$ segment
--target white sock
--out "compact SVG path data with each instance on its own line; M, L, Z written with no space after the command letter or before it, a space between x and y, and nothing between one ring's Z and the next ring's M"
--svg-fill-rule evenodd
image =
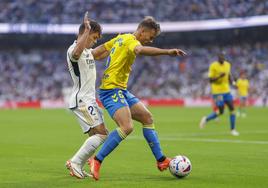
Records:
M72 158L71 161L80 165L83 167L87 160L93 155L95 151L105 140L107 136L105 135L96 134L88 138L76 153Z

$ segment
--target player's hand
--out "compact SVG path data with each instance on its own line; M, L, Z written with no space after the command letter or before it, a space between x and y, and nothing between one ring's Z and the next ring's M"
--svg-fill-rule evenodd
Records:
M221 78L225 76L225 73L221 73L219 76L219 78Z
M90 21L88 17L88 11L87 11L84 16L83 22L85 26L86 31L87 30L91 30Z
M234 86L238 86L237 85L236 81L232 81L232 85Z
M169 49L168 51L168 55L173 56L185 56L188 54L182 50L178 49Z

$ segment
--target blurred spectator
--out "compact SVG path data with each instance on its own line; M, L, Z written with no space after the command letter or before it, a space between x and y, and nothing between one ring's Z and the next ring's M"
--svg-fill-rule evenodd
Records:
M185 58L171 58L167 56L163 57L138 57L136 62L133 66L133 72L130 78L129 85L131 92L141 98L170 98L201 97L208 96L210 92L207 77L207 70L210 62L217 59L216 54L220 49L216 46L208 46L204 47L192 46L189 47L185 46L180 48L187 50L188 56ZM0 51L0 69L1 73L0 82L0 100L17 100L58 99L63 98L62 90L71 86L71 80L67 69L66 58L66 51L57 49L37 49L29 51L13 50ZM233 73L237 77L241 70L247 70L251 84L251 91L250 96L255 97L266 96L268 83L268 43L257 43L255 44L247 44L235 46L226 46L222 48L227 54L227 59L232 63ZM104 69L104 62L97 62L97 69L98 77L97 88L99 85L99 81Z
M268 0L207 0L137 0L77 0L73 1L55 0L44 0L40 1L36 0L2 0L0 3L0 22L23 23L49 23L53 24L72 23L79 23L84 12L88 10L91 18L106 23L115 23L138 22L145 16L153 16L160 21L178 21L212 19L223 18L244 17L267 14L268 10Z

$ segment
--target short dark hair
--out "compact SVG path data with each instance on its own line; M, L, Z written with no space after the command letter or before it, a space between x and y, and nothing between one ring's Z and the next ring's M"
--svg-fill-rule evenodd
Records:
M154 29L156 31L157 35L159 35L161 31L160 27L160 23L159 25L154 18L150 16L145 17L140 23L139 22L138 29L144 27L150 29Z
M91 32L95 33L95 32L99 33L100 37L102 34L102 29L99 23L93 20L90 20ZM79 28L79 35L83 34L85 29L85 27L84 23L82 23Z

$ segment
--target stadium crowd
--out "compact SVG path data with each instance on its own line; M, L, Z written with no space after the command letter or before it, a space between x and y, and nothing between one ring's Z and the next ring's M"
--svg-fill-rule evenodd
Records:
M2 0L0 3L0 22L19 23L48 23L52 24L73 23L77 23L81 22L81 15L87 10L90 12L90 17L104 23L114 23L137 22L148 15L154 16L158 21L180 21L209 19L243 17L268 14L268 0L207 0L166 0L162 1L158 0L81 0L72 1L56 0L44 0L40 1L36 0Z
M181 47L181 48L188 52L188 56L184 58L156 57L138 57L132 68L133 72L130 78L129 87L130 91L142 98L147 98L152 97L157 98L208 97L210 92L207 76L209 63L217 59L216 53L221 50L217 46L197 47L199 46ZM67 67L65 50L53 49L38 49L27 51L22 50L12 50L1 51L0 56L0 70L1 74L0 81L0 101L7 100L15 100L19 101L28 100L59 99L63 98L63 89L71 87L72 83ZM247 71L251 85L251 97L260 97L264 92L268 90L268 43L257 43L253 45L246 44L237 46L227 46L223 48L226 54L227 59L232 63L232 71L234 76L238 77L240 71ZM100 79L105 68L104 62L97 62L97 72L98 78L97 85L98 87Z

